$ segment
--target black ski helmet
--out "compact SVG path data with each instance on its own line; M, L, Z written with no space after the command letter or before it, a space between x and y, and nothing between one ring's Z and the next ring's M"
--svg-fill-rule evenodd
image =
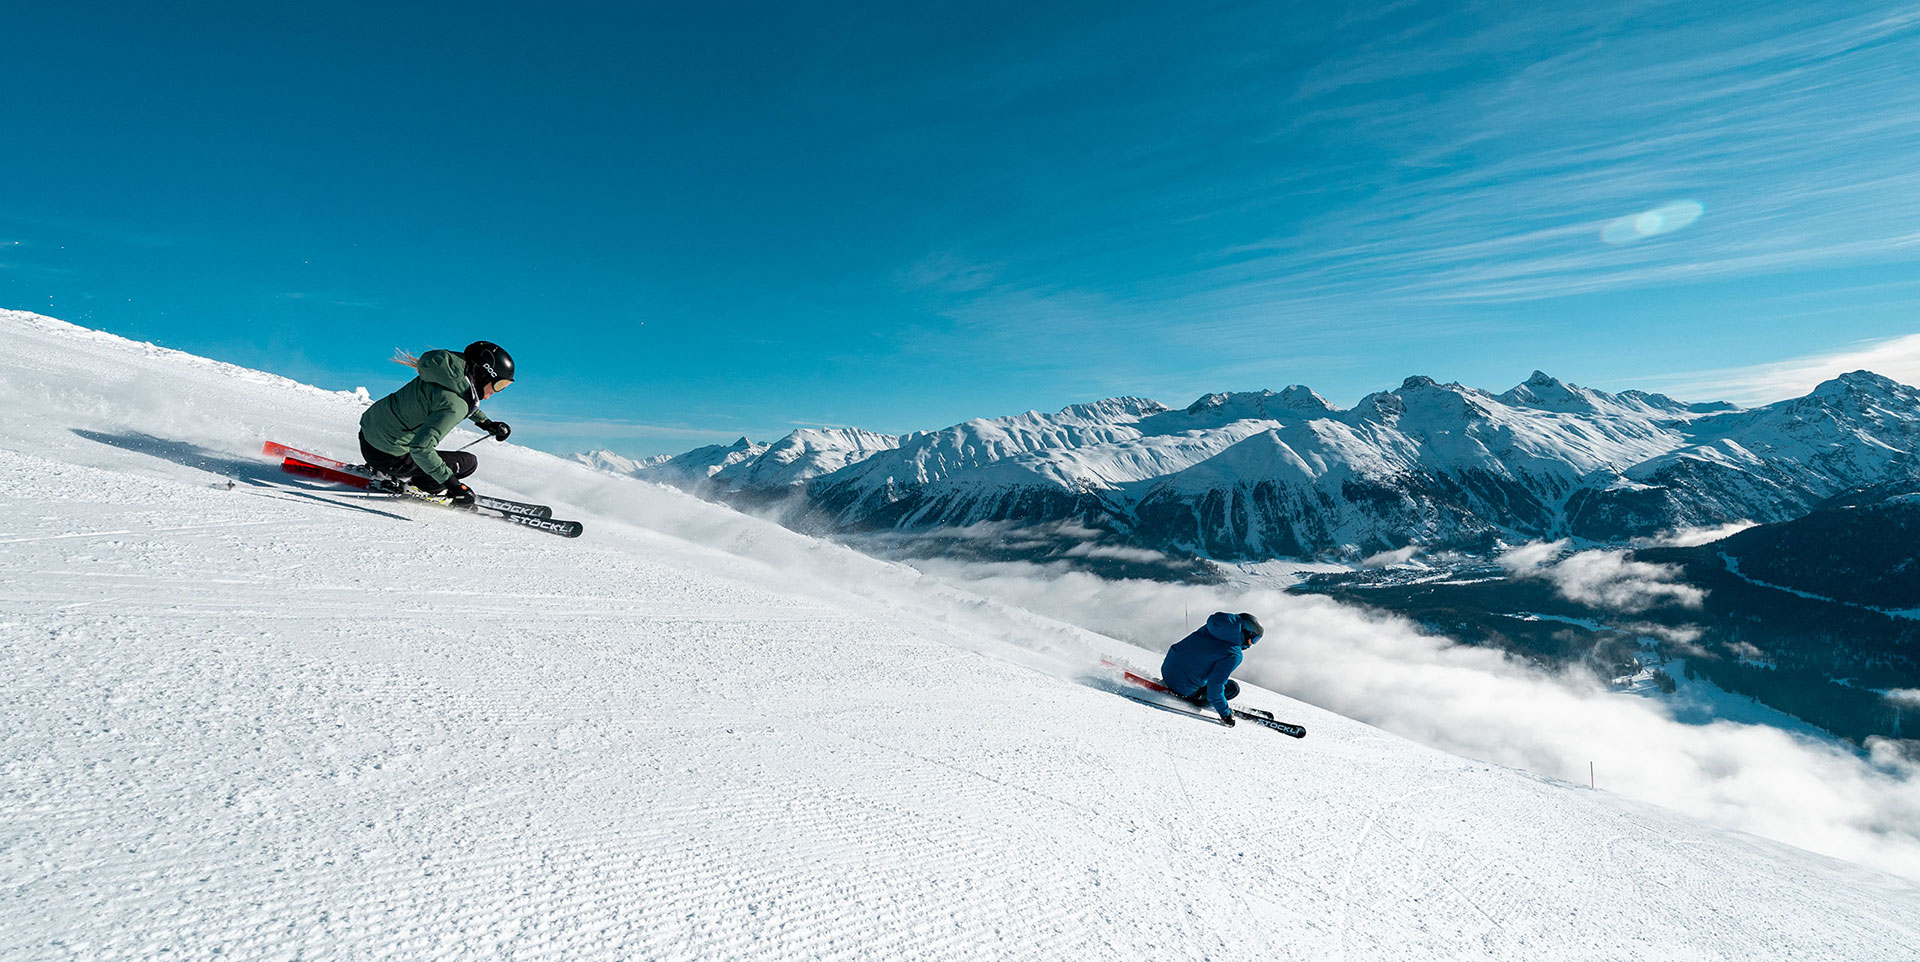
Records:
M514 364L510 355L498 345L488 341L476 341L466 347L462 353L466 361L469 380L477 387L483 384L514 380Z
M1249 645L1257 642L1264 634L1262 625L1253 614L1243 612L1238 614L1243 636L1244 644Z

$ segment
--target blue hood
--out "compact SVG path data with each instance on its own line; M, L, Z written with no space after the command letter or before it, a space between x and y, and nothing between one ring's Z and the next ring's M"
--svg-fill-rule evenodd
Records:
M1235 645L1243 643L1242 618L1237 614L1226 612L1216 612L1209 617L1205 627L1209 634L1222 641ZM1258 641L1260 636L1256 633L1254 641Z

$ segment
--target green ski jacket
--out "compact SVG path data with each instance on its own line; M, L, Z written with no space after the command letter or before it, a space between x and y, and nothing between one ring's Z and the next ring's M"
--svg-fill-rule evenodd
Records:
M464 418L483 426L490 422L474 402L474 392L466 373L466 360L457 352L432 349L419 357L416 378L368 408L361 418L361 432L371 446L392 455L408 454L422 471L442 484L454 473L436 451L441 440Z

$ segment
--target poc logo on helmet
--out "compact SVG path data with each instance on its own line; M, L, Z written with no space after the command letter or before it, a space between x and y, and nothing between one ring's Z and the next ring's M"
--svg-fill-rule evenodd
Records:
M469 345L462 353L469 367L469 379L476 384L495 384L501 387L514 380L514 364L511 356L498 345L488 341L476 341Z

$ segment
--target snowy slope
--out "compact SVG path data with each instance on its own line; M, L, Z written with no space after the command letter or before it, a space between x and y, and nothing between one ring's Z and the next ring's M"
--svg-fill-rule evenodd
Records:
M1135 704L1079 680L1102 653L1151 664L1147 654L658 487L508 445L485 444L478 490L545 501L589 526L571 542L437 509L301 487L254 454L267 437L346 454L363 400L25 315L0 312L8 356L0 373L0 707L0 958L1117 959L1908 959L1920 935L1920 885L1570 784L1448 755L1267 692L1246 696L1310 727L1306 741L1204 724Z

